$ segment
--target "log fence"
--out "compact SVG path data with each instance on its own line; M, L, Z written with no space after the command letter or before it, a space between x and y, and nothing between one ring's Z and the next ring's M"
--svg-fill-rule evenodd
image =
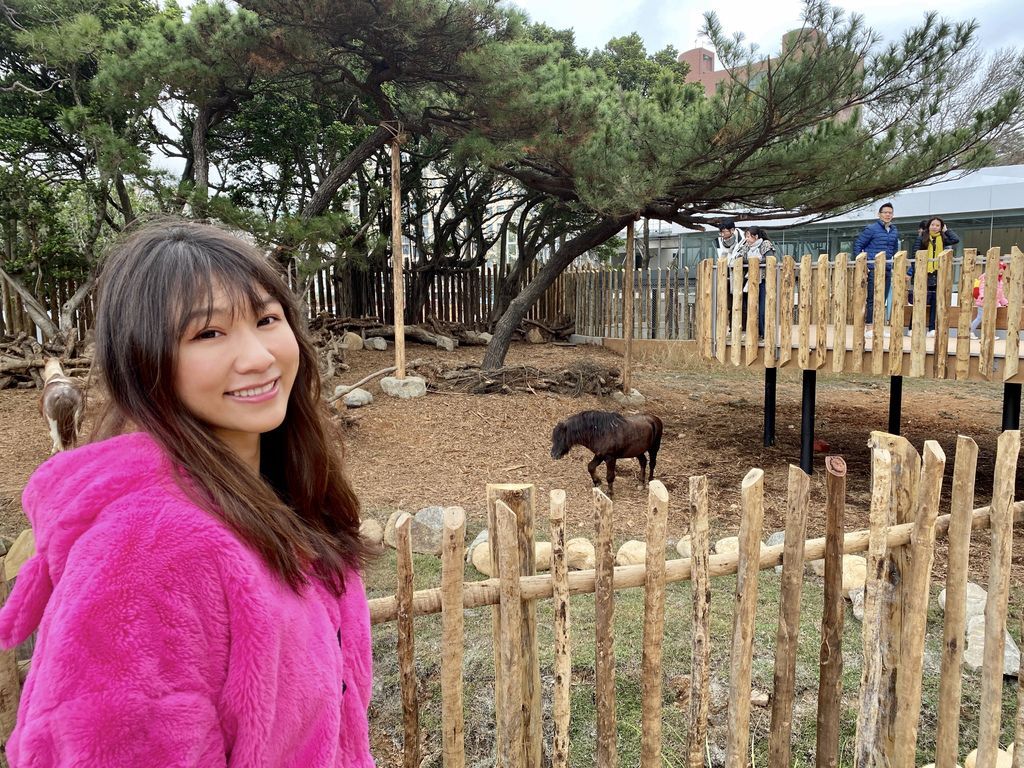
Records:
M960 753L978 746L978 766L994 765L1001 725L1022 718L1003 694L1002 640L1008 625L1009 567L1014 523L1024 520L1024 504L1011 499L1020 446L1020 432L1009 431L999 437L991 507L974 508L977 445L967 437L958 438L949 514L938 515L945 454L933 440L919 454L905 438L873 432L870 528L843 534L846 466L840 457L828 457L825 538L804 540L810 511L808 476L795 466L789 469L785 543L768 548L761 543L765 473L752 469L741 483L742 515L738 553L709 555L708 479L691 477L687 507L693 557L665 560L665 526L671 498L659 480L649 484L646 562L637 565L613 566L613 501L594 489L595 568L568 572L565 541L566 498L563 491L550 492L551 572L538 575L532 559L536 499L533 485L488 485L489 542L495 579L462 582L464 519L461 509L446 516L442 588L416 591L400 583L396 596L371 600L371 619L375 625L441 612L445 630L444 655L451 658L441 680L439 707L445 712L442 762L446 765L465 765L462 712L462 639L454 633L464 610L491 605L494 611L496 762L502 766L567 766L571 756L569 690L571 682L569 595L594 594L594 600L594 748L584 759L602 767L618 765L616 659L641 659L640 766L665 765L667 740L690 768L706 765L712 739L729 767L751 765L751 677L755 616L765 611L756 601L760 571L782 564L767 765L790 766L797 692L794 685L805 560L826 560L816 721L816 766L917 765L918 734L925 729L936 745L936 765L961 764ZM992 545L978 732L963 739L960 722L965 590L972 531L987 535ZM687 631L667 621L667 584L692 579L692 635L686 733L663 732L665 669L661 643L666 633ZM850 690L844 706L841 641L843 629L842 553L867 552L862 675L856 707ZM724 575L735 575L735 601L728 670L728 713L724 727L709 728L709 671L711 667L710 597ZM921 719L922 680L932 673L923 662L935 541L948 537L947 608L941 630L940 694L934 719ZM535 612L537 600L554 600L555 642L550 709L540 694ZM628 588L643 588L643 631L640 649L614 635L615 594ZM405 765L418 758L420 728L415 706L404 706ZM840 746L841 718L856 712L856 742ZM403 701L419 683L402 671ZM541 741L541 721L548 712L550 740ZM1017 722L1016 752L1023 748L1024 727ZM409 579L409 566L401 567L398 580Z

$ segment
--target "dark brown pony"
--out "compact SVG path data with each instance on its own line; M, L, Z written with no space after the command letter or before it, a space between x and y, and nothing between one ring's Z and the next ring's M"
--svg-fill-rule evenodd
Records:
M595 487L601 484L594 471L601 462L605 462L609 496L613 495L613 485L615 477L615 463L618 458L637 458L641 469L641 480L643 482L647 466L647 453L650 459L650 469L649 480L653 480L657 453L659 449L663 430L662 422L658 417L650 415L624 416L616 412L595 411L591 410L579 413L557 424L553 429L551 455L555 460L564 457L574 445L581 445L594 452L594 457L588 464L588 471Z

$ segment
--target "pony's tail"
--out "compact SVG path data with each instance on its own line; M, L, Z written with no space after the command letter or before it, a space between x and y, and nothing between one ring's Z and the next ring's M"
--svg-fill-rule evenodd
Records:
M656 454L659 450L663 432L663 424L660 418L654 415L652 418L654 432L654 436L649 450Z

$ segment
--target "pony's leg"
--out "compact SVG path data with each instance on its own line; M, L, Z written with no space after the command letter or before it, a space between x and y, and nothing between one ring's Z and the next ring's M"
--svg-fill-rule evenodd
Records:
M641 453L637 458L640 465L640 486L643 487L645 480L647 461L645 454Z
M600 455L595 455L592 460L588 463L587 468L591 478L594 487L598 487L600 485L600 481L595 473L598 466L604 459L604 456Z
M649 481L654 479L654 472L656 464L657 449L652 448L649 452L650 454L650 461L649 466L650 468Z
M613 457L609 457L605 460L608 488L608 496L613 497L613 485L616 474L615 467L616 459Z

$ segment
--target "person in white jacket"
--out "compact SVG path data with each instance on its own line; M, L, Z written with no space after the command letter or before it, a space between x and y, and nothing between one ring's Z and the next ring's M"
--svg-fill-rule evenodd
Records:
M744 242L744 234L743 230L737 227L733 219L722 219L718 225L719 232L719 236L716 241L717 252L718 258L729 258L730 264Z

